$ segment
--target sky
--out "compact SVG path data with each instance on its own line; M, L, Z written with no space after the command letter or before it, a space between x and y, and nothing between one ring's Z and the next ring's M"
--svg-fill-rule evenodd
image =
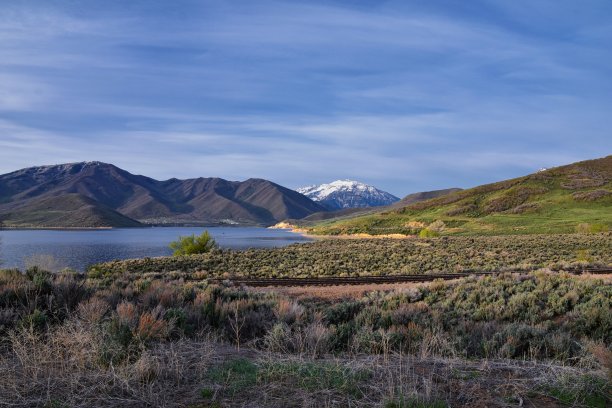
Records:
M608 0L332 1L266 1L47 0L39 1L0 0L0 174L31 166L94 160L112 163L131 172L160 179L216 176L236 181L258 176L292 188L347 178L369 183L399 196L418 191L452 187L468 187L528 174L539 169L612 154L612 2Z

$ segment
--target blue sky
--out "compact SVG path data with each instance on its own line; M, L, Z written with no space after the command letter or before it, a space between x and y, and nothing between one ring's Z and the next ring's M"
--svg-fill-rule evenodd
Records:
M0 173L35 165L91 160L110 162L131 172L159 178L213 176L236 180L260 176L292 188L346 177L367 182L400 196L417 191L458 186L467 187L531 173L537 169L612 154L612 4L609 0L417 1L77 1L0 1Z

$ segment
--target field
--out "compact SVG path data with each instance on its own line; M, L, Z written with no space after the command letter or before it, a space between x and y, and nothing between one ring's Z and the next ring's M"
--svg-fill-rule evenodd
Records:
M428 239L374 239L352 240L328 239L306 244L298 244L283 248L240 251L220 250L206 254L186 257L153 258L111 262L90 267L90 278L113 280L121 274L135 274L134 280L149 276L152 280L170 273L177 277L200 279L208 277L238 276L245 277L302 277L419 274L442 272L520 270L530 270L545 267L556 269L578 267L588 265L612 265L612 233L595 234L533 235L505 237L447 237Z
M611 403L610 384L612 365L612 280L610 276L569 275L562 269L610 264L611 233L556 236L479 237L391 240L328 240L276 249L240 251L214 251L205 255L125 261L93 266L86 276L69 271L50 273L35 265L26 271L0 270L0 406L83 407L92 406L287 407L474 407L543 406L606 407ZM208 283L207 277L241 275L299 276L345 274L428 273L434 271L511 269L512 266L533 271L412 284L316 288L252 288Z
M0 405L64 407L81 406L189 406L193 407L284 406L484 407L507 406L575 406L604 407L610 403L609 382L612 334L612 284L599 278L541 271L526 275L508 274L379 290L368 289L350 296L295 296L277 291L207 285L204 281L187 282L170 274L155 280L133 280L126 274L108 283L67 272L53 275L33 267L26 275L12 271L0 272L0 337L3 351L0 355Z

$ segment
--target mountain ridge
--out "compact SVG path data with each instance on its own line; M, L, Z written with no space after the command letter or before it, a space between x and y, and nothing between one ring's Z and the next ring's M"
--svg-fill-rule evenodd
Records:
M367 184L352 180L344 179L318 185L313 185L295 189L300 193L322 204L330 210L336 210L354 208L364 208L390 205L400 200L399 198L389 193Z
M72 204L72 211L81 211L81 218L88 221L82 227L110 227L135 226L140 224L169 225L229 224L258 225L270 225L288 218L302 218L313 213L326 210L323 206L294 191L267 180L251 178L244 181L230 181L215 177L180 180L175 178L159 181L145 176L132 174L111 164L94 161L31 167L0 175L0 220L7 226L20 227L52 227L75 226L66 217L54 217L63 210L62 196ZM35 208L38 213L38 217L29 217L27 212ZM39 202L45 202L46 207L35 206ZM82 204L79 208L73 208L76 203Z

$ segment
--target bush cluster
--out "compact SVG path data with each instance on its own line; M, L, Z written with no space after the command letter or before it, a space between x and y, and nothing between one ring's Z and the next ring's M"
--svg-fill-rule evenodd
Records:
M447 237L424 239L363 239L359 240L331 239L304 244L297 244L282 248L256 249L241 251L216 249L206 254L189 256L141 259L109 262L92 266L89 272L90 278L112 280L115 276L127 273L139 276L146 272L162 274L170 272L181 274L184 278L221 277L232 275L250 277L304 277L447 273L469 271L493 271L550 267L554 269L585 266L585 261L580 255L585 249L589 251L589 265L607 265L612 263L612 233L595 234L541 235L474 237Z
M274 292L263 293L172 278L171 274L164 279L136 278L126 275L103 287L87 281L81 276L67 273L52 275L43 271L31 269L25 274L15 271L3 271L0 275L0 337L17 329L45 332L69 319L76 319L91 327L100 346L100 361L112 364L135 359L153 343L195 336L205 331L238 346L245 344L274 351L305 354L315 356L331 353L387 353L395 351L423 356L554 359L572 363L587 355L587 349L594 344L606 345L609 354L612 340L612 286L596 279L582 279L565 273L535 272L528 275L509 274L464 279L455 283L436 281L429 285L396 291L365 293L362 297L335 300L307 299L298 301Z

